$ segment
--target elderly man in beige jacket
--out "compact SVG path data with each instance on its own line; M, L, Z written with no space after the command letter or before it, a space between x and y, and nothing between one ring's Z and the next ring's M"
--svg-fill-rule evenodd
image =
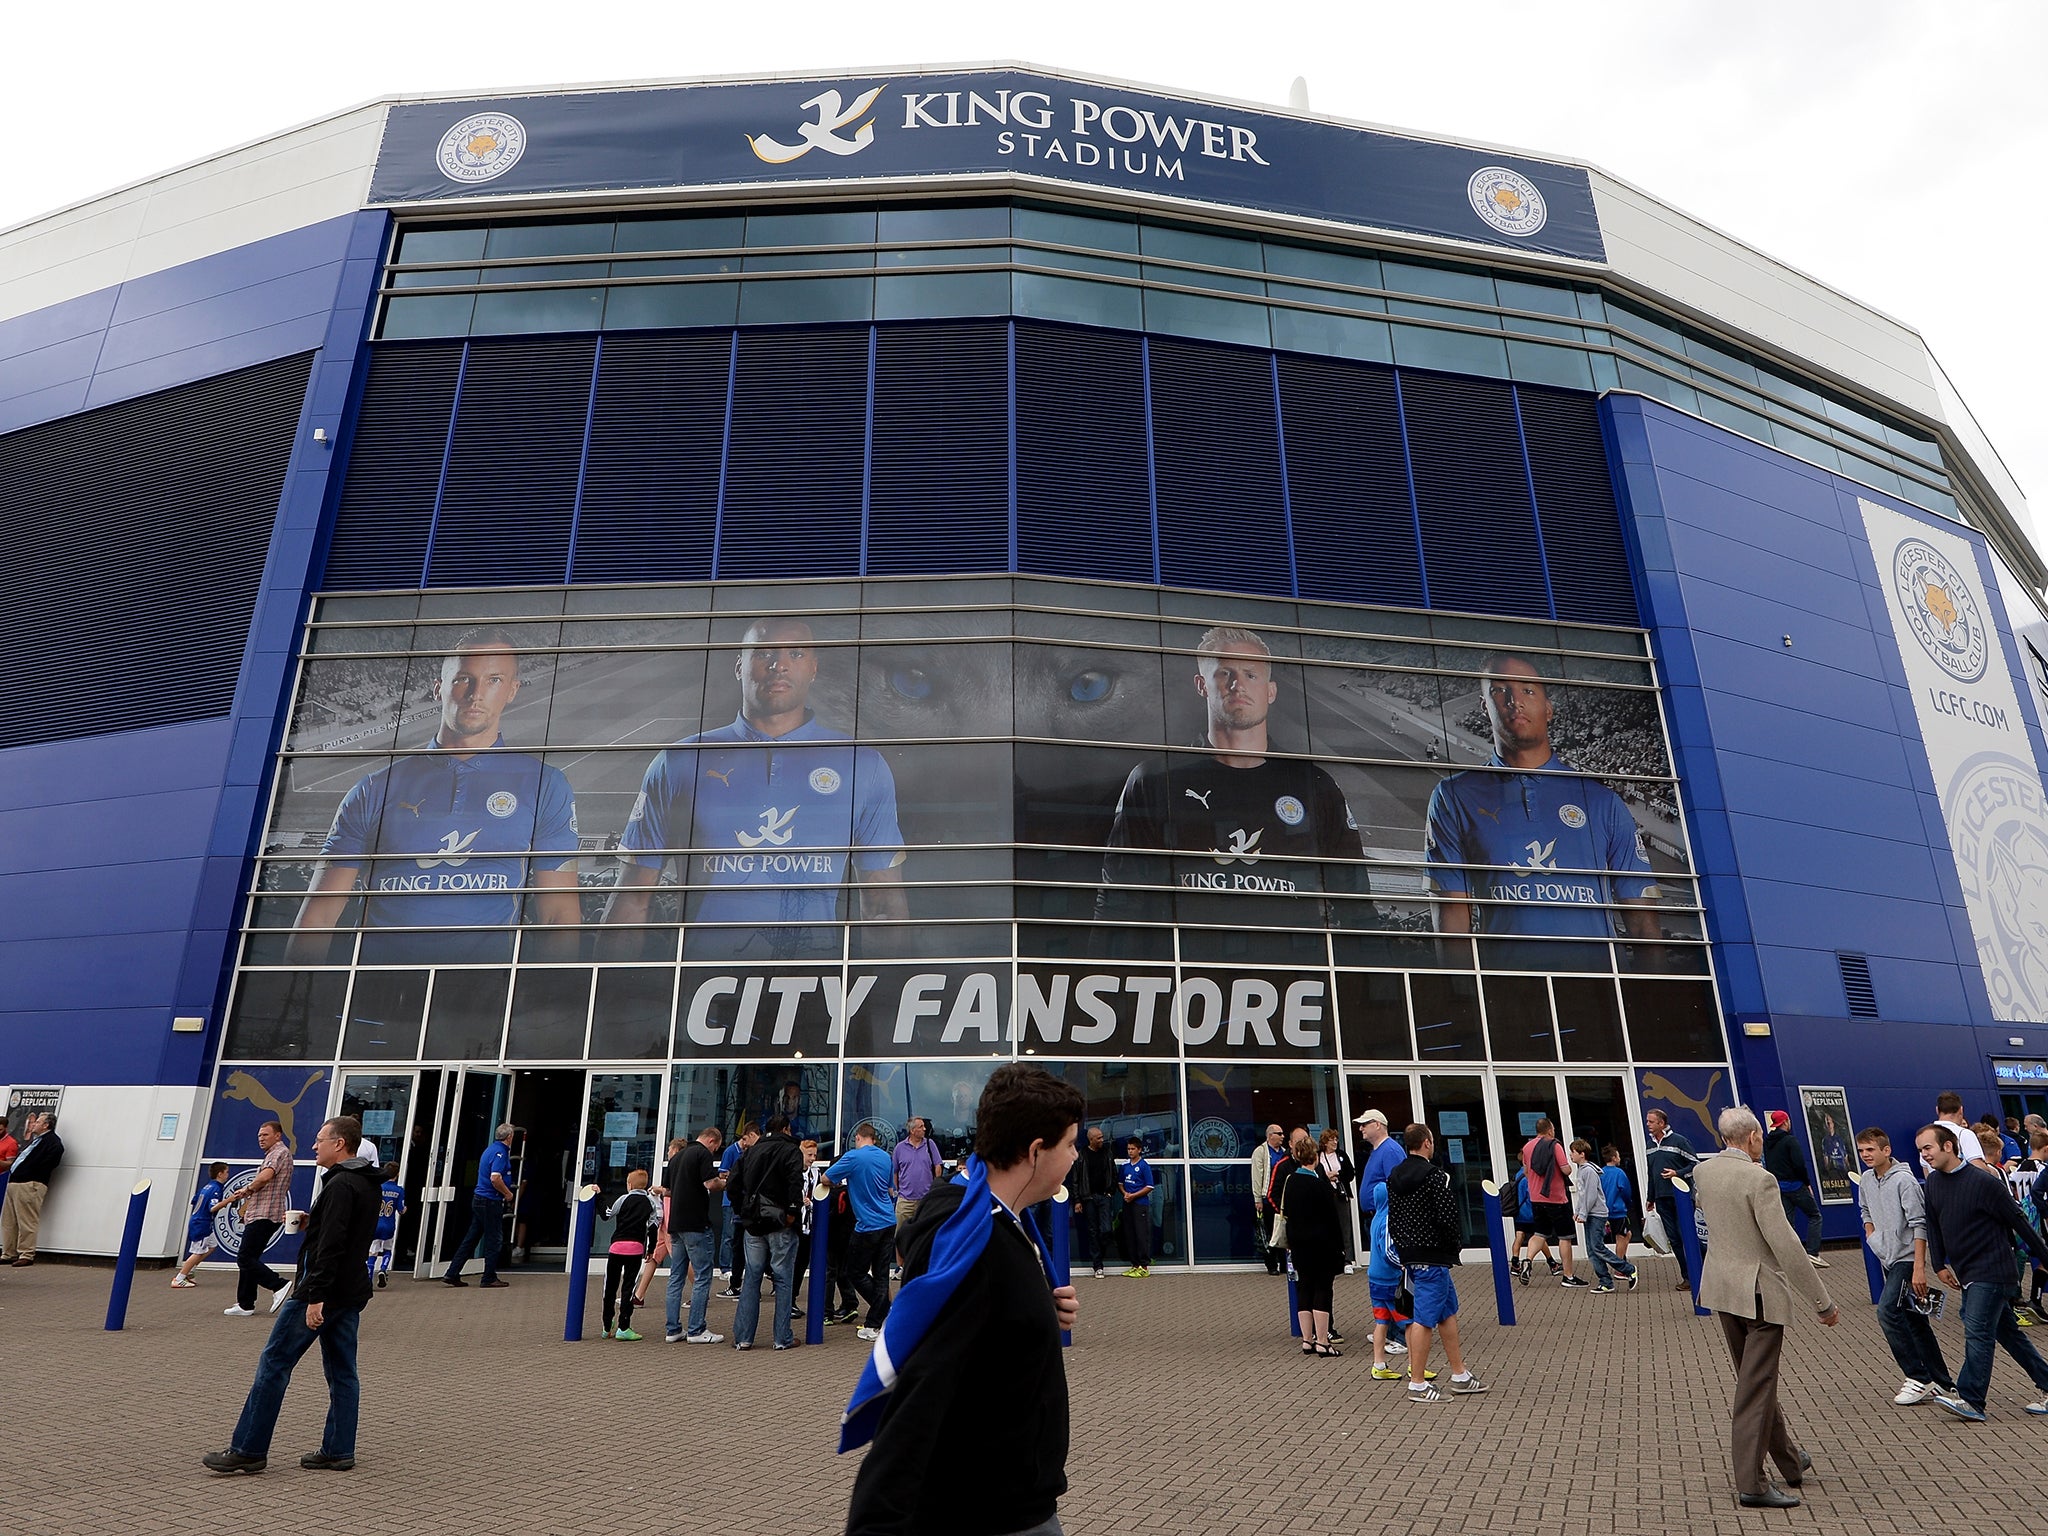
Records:
M1732 1417L1732 1451L1739 1506L1789 1509L1800 1499L1769 1481L1763 1466L1767 1452L1788 1485L1798 1487L1812 1459L1794 1443L1778 1405L1778 1382L1784 1331L1795 1310L1795 1292L1815 1309L1822 1325L1834 1327L1839 1315L1783 1211L1776 1179L1761 1166L1764 1130L1753 1112L1741 1105L1722 1112L1718 1124L1725 1151L1698 1162L1691 1177L1708 1231L1708 1246L1699 1291L1699 1302L1718 1316L1736 1372Z

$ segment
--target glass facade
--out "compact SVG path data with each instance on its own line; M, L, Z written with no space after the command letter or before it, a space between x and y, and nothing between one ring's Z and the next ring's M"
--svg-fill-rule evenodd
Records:
M1929 435L1815 386L1775 363L1585 284L1571 284L1037 203L870 205L805 212L656 214L574 222L404 225L384 287L378 336L391 339L1008 315L1333 356L1589 391L1634 389L1949 517L1960 516L1938 447Z
M510 1103L574 1101L556 1152L598 1182L659 1158L654 1136L785 1115L830 1147L867 1119L891 1141L914 1114L952 1157L970 1148L980 1084L999 1061L1031 1058L1071 1078L1112 1140L1137 1136L1162 1175L1153 1251L1168 1263L1251 1259L1245 1164L1270 1118L1317 1128L1349 1122L1347 1073L1411 1083L1410 1116L1438 1089L1509 1124L1456 1137L1457 1159L1489 1177L1518 1144L1493 1087L1502 1065L1554 1084L1568 1068L1626 1102L1644 1070L1675 1080L1727 1061L1660 703L1642 632L1021 577L355 594L321 599L308 630L247 918L221 1070L328 1064L336 1075L509 1076Z

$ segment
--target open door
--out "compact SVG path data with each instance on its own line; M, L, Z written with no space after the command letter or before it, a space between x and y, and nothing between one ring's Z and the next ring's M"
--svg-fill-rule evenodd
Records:
M493 1140L498 1126L512 1118L513 1073L499 1070L460 1068L448 1071L440 1094L434 1133L430 1143L432 1164L423 1192L422 1237L414 1270L417 1279L439 1279L446 1272L447 1262L469 1226L478 1171L483 1153ZM512 1174L516 1191L522 1149L515 1143ZM505 1203L508 1223L517 1203Z

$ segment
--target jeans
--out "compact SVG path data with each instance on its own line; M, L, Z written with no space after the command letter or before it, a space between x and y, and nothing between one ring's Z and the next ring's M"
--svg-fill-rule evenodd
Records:
M1667 1238L1675 1256L1682 1280L1690 1281L1689 1263L1681 1229L1676 1194L1658 1196L1653 1203L1663 1224Z
M1102 1271L1106 1259L1110 1256L1115 1214L1110 1197L1105 1193L1086 1196L1083 1213L1083 1232L1086 1239L1086 1250L1093 1267L1098 1272Z
M2016 1322L2013 1309L2017 1296L2017 1286L1991 1281L1965 1282L1962 1292L1962 1316L1965 1338L1965 1359L1957 1378L1957 1394L1981 1412L1985 1407L1994 1355L1994 1345L2002 1346L2028 1374L2036 1387L2048 1396L2048 1365Z
M787 1301L792 1289L797 1232L787 1229L764 1237L743 1233L745 1271L734 1320L734 1343L752 1345L757 1328L763 1272L772 1269L776 1286L776 1299L773 1309L773 1336L776 1347L788 1347L795 1341Z
M1821 1245L1821 1211L1811 1189L1805 1185L1791 1190L1780 1189L1781 1202L1788 1221L1791 1222L1795 1212L1803 1213L1807 1218L1804 1242L1807 1253L1811 1256L1818 1256Z
M729 1281L737 1267L734 1263L734 1245L738 1228L730 1207L720 1203L711 1206L711 1224L715 1245L715 1266L726 1272Z
M451 1278L457 1277L470 1257L480 1251L483 1263L482 1279L486 1285L497 1279L497 1260L503 1241L504 1200L498 1197L472 1196L472 1223L451 1258L447 1274Z
M684 1331L681 1325L681 1302L686 1262L690 1279L689 1334L704 1332L712 1282L715 1241L709 1229L672 1235L670 1271L665 1294L666 1332L670 1337Z
M1883 1289L1877 1304L1878 1321L1897 1364L1908 1380L1931 1383L1945 1391L1955 1391L1955 1382L1948 1372L1933 1328L1925 1317L1900 1305L1901 1297L1910 1282L1914 1263L1908 1258L1885 1268Z
M1611 1274L1618 1273L1626 1277L1636 1274L1636 1266L1631 1262L1618 1258L1609 1247L1606 1235L1606 1217L1601 1213L1587 1218L1584 1224L1587 1251L1595 1270L1597 1282L1603 1285L1611 1284Z
M267 1457L278 1413L295 1366L317 1339L331 1399L319 1453L329 1457L354 1457L361 1389L355 1359L362 1308L327 1309L318 1331L306 1326L306 1304L293 1298L280 1310L258 1363L256 1376L231 1441L231 1449L245 1456Z
M285 1284L284 1279L266 1263L264 1254L282 1224L275 1221L253 1221L245 1224L238 1261L237 1305L245 1310L253 1310L259 1289L274 1292Z
M855 1231L849 1243L845 1261L845 1280L867 1305L865 1327L879 1328L887 1316L891 1303L889 1272L896 1230L891 1227L868 1231Z

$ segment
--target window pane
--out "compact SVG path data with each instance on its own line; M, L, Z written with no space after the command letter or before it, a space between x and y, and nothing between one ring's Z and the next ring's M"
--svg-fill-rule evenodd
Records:
M976 264L1008 263L1014 258L1011 248L1005 245L915 249L881 252L876 255L876 265L885 268L919 268Z
M283 973L252 973L243 975L226 1033L223 1055L227 1059L318 1060L332 1058L340 1031L342 1002L349 977L342 971L302 971Z
M1290 276L1362 289L1377 289L1385 286L1380 261L1376 258L1267 242L1264 249L1266 270L1269 274ZM1383 308L1384 300L1375 299L1368 301L1376 308Z
M1348 1060L1413 1060L1404 977L1396 973L1339 973L1337 980L1338 1019L1343 1056Z
M1568 1061L1616 1061L1624 1059L1625 1051L1617 994L1613 983L1605 978L1581 977L1554 977L1551 983L1564 1059Z
M1019 206L1013 213L1013 230L1015 239L1135 254L1140 247L1136 220L1102 218Z
M567 282L609 276L611 264L607 262L582 262L578 263L555 263L543 265L498 267L484 270L481 279L484 284L501 285L543 282Z
M748 282L742 286L739 319L741 325L779 324L866 320L871 318L874 288L873 278L849 277Z
M423 970L400 971L365 971L358 974L351 998L342 1055L350 1059L412 1060L417 1057L426 998L428 973Z
M1196 1163L1189 1165L1189 1177L1194 1260L1196 1264L1236 1264L1256 1262L1260 1256L1260 1231L1257 1217L1248 1195L1247 1160L1235 1159L1221 1163Z
M1480 1018L1477 980L1466 975L1416 975L1410 977L1415 1023L1418 1060L1428 1063L1450 1060L1483 1060L1486 1052Z
M516 978L506 1052L507 1059L583 1058L593 976L587 968L522 970Z
M1502 377L1508 377L1507 353L1502 338L1426 329L1395 324L1392 328L1396 362L1403 366Z
M1623 978L1621 985L1633 1055L1640 1060L1719 1062L1726 1059L1719 1012L1710 983Z
M1381 264L1385 286L1388 290L1492 306L1497 302L1493 279L1486 275L1384 260Z
M395 270L390 275L390 283L395 289L453 287L476 284L480 279L478 268L454 269L441 269L414 271Z
M1029 273L1019 273L1012 276L1012 307L1016 315L1131 330L1143 328L1142 297L1139 289Z
M1119 1158L1123 1157L1123 1140L1134 1133L1160 1148L1178 1143L1180 1067L1169 1061L1109 1061L1105 1062L1038 1062L1047 1070L1071 1083L1085 1098L1081 1138L1085 1145L1088 1130L1099 1127Z
M483 257L489 232L486 228L449 229L428 227L405 230L401 238L396 260L403 263L469 260Z
M387 298L382 334L386 339L456 336L467 334L471 321L475 299L471 294Z
M871 209L777 214L753 214L747 216L745 244L749 247L802 246L871 244L876 240L877 214Z
M1274 306L1270 313L1272 345L1280 350L1336 356L1386 363L1393 362L1392 339L1386 321L1342 315L1323 314ZM1328 302L1335 295L1315 295L1315 302ZM1309 298L1310 290L1297 290L1300 297Z
M874 264L873 252L822 250L775 253L749 253L743 258L742 269L749 272L782 271L839 271L869 268Z
M1553 285L1528 282L1497 276L1493 279L1498 301L1502 308L1530 311L1577 319L1579 312L1573 290Z
M1011 211L1007 203L979 206L923 208L883 208L879 215L878 236L881 243L977 239L1007 239L1011 231Z
M649 285L610 289L604 312L604 325L607 330L704 326L732 326L737 318L739 283L706 283L670 286Z
M484 253L488 258L505 258L608 253L613 249L614 223L606 221L499 226L490 230Z
M1270 343L1270 330L1265 306L1197 296L1148 290L1143 297L1146 329L1154 332L1263 347ZM1181 274L1178 280L1186 281L1193 274Z
M1581 350L1509 339L1507 344L1512 374L1517 381L1585 390L1593 389L1593 373L1589 357Z
M673 250L729 249L740 247L744 241L744 218L739 216L707 216L633 220L625 219L619 222L613 249L615 253Z
M483 293L476 297L472 334L520 334L574 330L594 330L600 326L604 303L604 289L598 288L569 290L497 293Z
M1544 978L1533 976L1488 976L1483 981L1489 1034L1494 1059L1512 1061L1555 1061L1558 1049L1551 1019L1549 994Z
M1001 272L879 277L876 282L875 319L886 320L1006 314L1010 303L1010 274Z
M424 1056L430 1060L494 1060L499 1058L510 974L506 969L441 971L429 1011Z
M668 1056L675 973L667 967L604 968L598 972L589 1050L590 1059L654 1059Z

